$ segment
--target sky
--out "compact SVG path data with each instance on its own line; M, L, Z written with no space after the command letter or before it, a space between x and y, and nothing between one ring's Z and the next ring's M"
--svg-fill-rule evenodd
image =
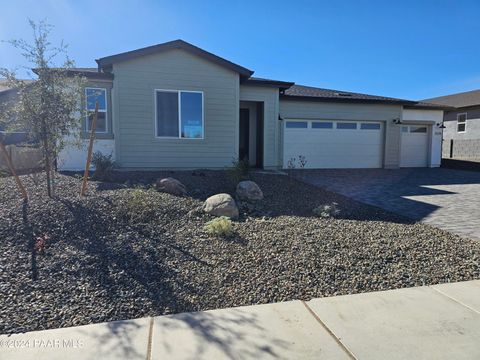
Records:
M480 88L480 0L459 0L373 1L353 0L281 1L243 0L203 1L121 0L83 1L51 0L0 0L0 40L20 39L31 40L31 29L28 24L29 18L35 21L45 20L54 26L51 36L52 44L58 44L62 40L69 44L68 53L78 67L96 67L94 59L176 39L182 39L224 58L255 71L255 76L294 82L298 84L417 100ZM18 51L5 42L0 42L0 67L20 68L20 76L27 77L23 67L28 65Z

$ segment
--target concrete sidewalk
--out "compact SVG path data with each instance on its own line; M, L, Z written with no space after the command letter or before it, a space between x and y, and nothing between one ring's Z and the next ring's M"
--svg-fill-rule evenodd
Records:
M480 280L467 282L316 299L307 302L299 301L199 312L90 325L73 328L56 329L9 336L0 335L0 359L36 360L49 359L239 359L413 359L480 359Z

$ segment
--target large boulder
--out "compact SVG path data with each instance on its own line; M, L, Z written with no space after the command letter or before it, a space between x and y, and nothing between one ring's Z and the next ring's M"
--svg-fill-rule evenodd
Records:
M155 187L158 191L167 193L178 196L184 196L186 193L186 187L179 181L173 178L170 177L157 180Z
M237 197L241 200L249 202L254 202L263 199L263 193L259 186L255 182L246 180L248 181L242 181L238 183L236 190Z
M222 194L217 194L210 197L206 200L203 206L203 210L207 213L216 216L226 216L230 218L237 218L239 215L239 211L236 204L234 199L230 195L225 193L220 193Z

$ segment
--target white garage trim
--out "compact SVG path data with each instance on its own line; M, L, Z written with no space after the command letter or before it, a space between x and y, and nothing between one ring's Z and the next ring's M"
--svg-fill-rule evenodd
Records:
M287 169L294 159L296 159L296 167L299 167L298 160L300 156L304 156L306 160L306 168L378 168L382 167L384 143L384 123L376 121L326 120L285 119L284 133L283 166Z

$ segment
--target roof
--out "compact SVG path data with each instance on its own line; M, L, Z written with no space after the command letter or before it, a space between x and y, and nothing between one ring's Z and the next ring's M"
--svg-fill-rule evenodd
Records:
M438 97L422 100L431 103L450 106L457 107L457 108L462 107L467 107L480 105L480 90L475 90L471 91L459 93Z
M66 69L67 74L84 76L85 77L89 79L99 79L112 80L115 76L111 73L107 72L100 72L98 68L96 66L95 68L89 67L79 67L77 68L70 68ZM60 68L50 68L53 70L60 70ZM33 72L37 73L37 69L33 69Z
M6 80L2 79L0 79L0 93L2 92L10 89L11 88L7 85Z
M8 86L8 81L5 79L0 79L0 94L2 94L14 89L14 88L9 85ZM20 79L20 81L25 82L23 83L28 84L34 82L34 80L28 79Z
M248 79L253 73L253 71L229 61L195 46L180 39L135 50L104 57L96 60L96 61L100 68L107 69L112 66L112 64L158 53L174 49L181 49L193 54L201 57L218 65L236 72Z
M404 107L410 109L432 110L441 110L445 111L454 110L455 108L451 106L449 106L437 104L430 103L422 101L419 101L412 105L408 105Z
M114 78L114 76L112 73L104 72L100 72L98 68L72 68L68 70L67 71L73 74L78 74L87 78L92 79L105 79L110 80Z
M273 86L278 87L282 90L288 89L289 88L296 83L276 80L256 77L251 77L242 82L242 84L262 85L267 86Z
M407 105L413 105L417 103L415 101L381 96L364 94L345 91L321 88L299 85L294 85L285 90L283 94L281 95L283 99L315 100L324 101L347 102L360 102L383 103L391 103Z

